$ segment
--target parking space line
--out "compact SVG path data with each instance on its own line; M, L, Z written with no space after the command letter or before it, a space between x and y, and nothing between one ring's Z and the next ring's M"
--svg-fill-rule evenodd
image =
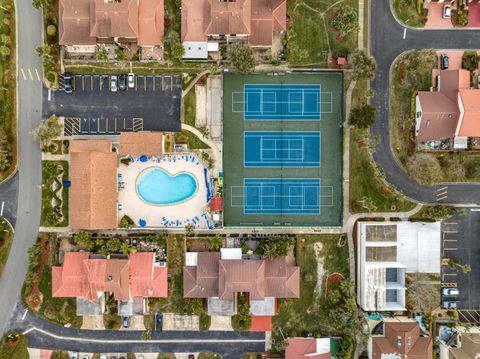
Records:
M442 241L447 242L458 242L458 240L456 239L445 239Z
M442 224L447 225L456 225L459 223L457 222L445 222Z
M85 89L85 77L83 76L81 77L82 81L82 91L86 90Z
M155 77L152 78L153 84L153 91L155 91L155 85L156 81Z
M21 69L20 69L24 80L27 80L25 73L23 68Z
M91 86L89 87L91 87L90 90L93 91L94 78L92 75L90 78L90 82Z
M32 73L30 68L29 67L28 71L30 78L33 82L33 79L34 81Z
M458 250L458 248L444 248L444 251L454 251Z
M165 91L164 76L162 76L162 91Z
M145 76L143 77L144 83L144 91L146 91L147 78Z
M137 91L138 87L138 76L136 76L135 79L135 91Z
M114 126L114 131L116 134L117 130L117 120L115 117Z
M443 230L443 232L448 234L453 233L458 233L458 230Z
M442 197L437 198L437 201L441 201L449 197L447 195Z
M73 75L72 80L72 88L74 92L76 88L76 86L75 75L74 77Z
M35 68L35 71L38 81L41 81L41 78L39 74L38 69Z

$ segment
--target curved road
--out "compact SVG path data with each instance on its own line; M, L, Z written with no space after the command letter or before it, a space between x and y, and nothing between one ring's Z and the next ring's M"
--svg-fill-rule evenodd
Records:
M375 161L380 164L384 171L387 181L395 185L399 191L408 197L417 201L427 203L437 204L437 190L447 186L448 198L441 204L480 205L480 183L462 183L431 186L420 185L407 174L396 158L391 148L389 125L389 98L390 82L389 75L390 67L397 56L406 51L413 49L480 49L480 30L415 30L408 28L404 39L405 27L399 24L392 14L389 0L375 0L370 2L370 49L377 62L377 74L371 85L375 93L371 103L377 108L377 119L371 129L371 134L380 137L380 141L373 156Z
M30 131L37 126L41 119L42 107L42 85L41 81L24 80L22 76L18 75L21 69L42 72L42 64L34 49L42 44L41 31L43 25L40 12L32 7L31 1L25 0L16 1L17 46L17 79L19 154L18 173L0 187L1 196L11 193L11 198L18 198L14 239L6 266L0 280L0 311L2 320L0 322L0 336L7 330L7 322L20 298L20 294L28 264L27 249L36 241L40 220L41 198L41 153L38 145L32 139ZM16 183L18 180L18 186L16 190L11 188L12 183Z

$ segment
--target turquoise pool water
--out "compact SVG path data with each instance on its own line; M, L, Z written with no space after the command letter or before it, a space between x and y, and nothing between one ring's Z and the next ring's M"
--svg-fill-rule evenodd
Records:
M186 200L194 196L198 187L196 179L190 173L182 173L172 176L167 172L160 168L154 167L156 168L147 169L138 176L136 184L137 194L146 202L157 205L169 205L178 203Z

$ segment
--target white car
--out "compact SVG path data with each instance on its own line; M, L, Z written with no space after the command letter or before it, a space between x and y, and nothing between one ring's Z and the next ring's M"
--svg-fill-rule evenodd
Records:
M128 73L128 88L133 88L135 87L135 83L134 81L135 77L134 73Z
M116 92L118 91L117 84L117 75L111 75L110 78L110 88L111 92Z
M451 7L448 5L444 5L443 10L443 18L446 19L450 18L451 16Z
M100 354L100 359L107 359L107 355L105 354Z
M459 293L458 289L454 288L443 288L442 290L442 294L445 296L455 296L459 295Z

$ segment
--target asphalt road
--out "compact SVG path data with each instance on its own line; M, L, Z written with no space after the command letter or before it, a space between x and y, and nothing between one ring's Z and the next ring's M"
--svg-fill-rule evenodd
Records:
M116 135L124 131L160 131L177 132L181 131L180 107L182 88L182 81L180 75L135 76L135 89L114 92L110 91L109 75L75 75L72 80L74 89L72 93L68 94L61 90L49 92L45 87L43 94L43 116L48 117L53 114L67 117L65 131L67 135Z
M40 220L41 198L41 153L38 144L34 142L30 134L31 130L37 126L41 119L42 105L42 83L33 77L24 78L18 75L22 70L27 73L42 73L42 64L34 49L42 44L41 29L43 25L40 12L33 8L30 1L16 1L17 29L21 29L17 33L18 67L17 71L18 103L19 160L18 175L13 177L12 181L18 181L18 205L16 217L15 236L6 266L0 280L0 336L6 329L7 321L20 297L21 288L27 269L27 249L36 241ZM7 182L0 190L3 196L5 185L11 185ZM12 190L12 198L16 195Z
M39 318L30 312L25 313L25 309L22 304L18 304L10 323L10 327L27 335L29 346L37 348L54 349L87 352L154 352L218 352L223 358L238 359L244 352L263 352L265 348L265 333L255 332L197 331L187 331L151 332L151 340L142 340L143 331L84 330L67 328L51 323Z
M454 258L458 259L460 265L470 264L471 268L471 272L465 273L458 267L451 269L442 265L442 283L456 283L460 295L456 298L443 298L443 300L458 300L458 309L480 310L480 211L473 211L469 210L466 215L457 215L444 220L442 223L442 258ZM479 321L480 317L476 319Z
M420 185L409 176L397 160L391 149L389 125L389 98L390 84L389 77L390 67L397 56L406 51L413 49L480 49L480 30L419 30L407 29L398 23L392 14L389 0L376 0L370 2L370 49L377 62L377 74L371 85L375 94L371 102L377 109L377 118L371 129L371 135L379 136L380 140L373 157L375 161L380 164L384 171L387 181L395 185L399 191L408 197L420 202L436 204L436 203L451 204L480 204L480 184L449 184L433 186ZM438 194L447 192L447 198L437 203Z

